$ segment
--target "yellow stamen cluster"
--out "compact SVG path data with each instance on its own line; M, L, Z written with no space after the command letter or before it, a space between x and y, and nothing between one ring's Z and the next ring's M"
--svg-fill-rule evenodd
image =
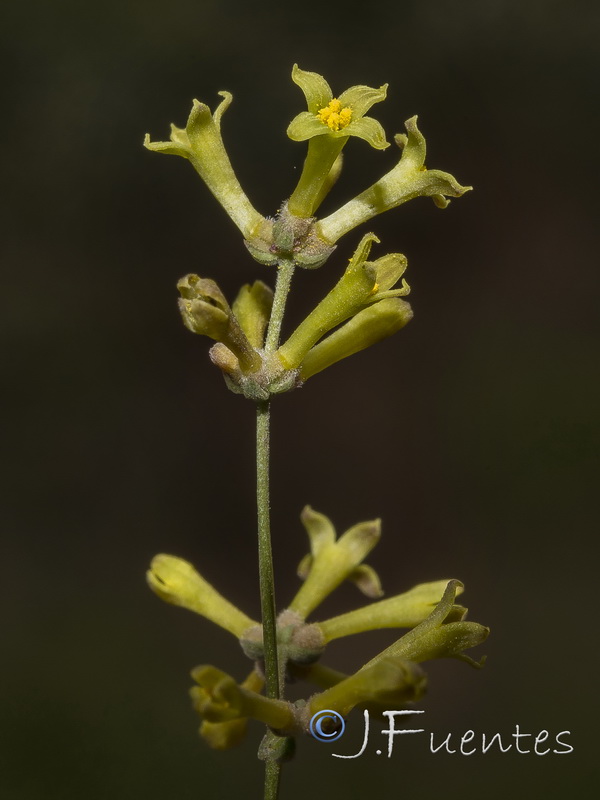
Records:
M333 98L328 105L318 111L317 116L322 123L328 126L331 130L336 132L346 127L350 122L352 118L352 109L349 107L342 108L340 100Z

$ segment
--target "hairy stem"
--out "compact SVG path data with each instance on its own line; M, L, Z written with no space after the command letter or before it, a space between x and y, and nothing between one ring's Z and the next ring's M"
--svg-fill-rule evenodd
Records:
M275 596L270 529L269 466L269 441L270 401L257 403L257 441L257 496L259 575L264 648L266 691L267 697L279 699L278 661L276 631Z
M272 311L266 336L265 349L266 352L272 352L276 350L278 346L282 322L290 286L295 267L295 263L291 260L282 260L279 263Z
M276 608L270 527L270 505L269 482L270 450L269 444L270 434L270 400L257 403L256 442L259 575L262 619L265 669L266 693L268 698L279 699L281 692L276 630ZM266 337L265 350L272 353L277 349L286 302L295 265L293 261L283 261L279 266L271 316ZM280 764L274 760L266 760L264 800L276 800L279 788Z
M264 800L277 800L279 789L280 776L281 766L279 762L275 761L267 761L265 765L265 785Z

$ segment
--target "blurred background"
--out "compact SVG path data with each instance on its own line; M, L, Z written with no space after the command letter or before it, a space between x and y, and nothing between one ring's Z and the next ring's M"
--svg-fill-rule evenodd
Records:
M298 516L306 502L331 517L340 532L360 520L382 517L383 539L370 558L389 596L427 579L463 579L471 618L491 626L486 669L478 672L455 660L433 663L422 726L437 736L494 733L570 731L570 755L432 755L424 737L401 737L390 760L374 752L385 743L376 726L366 755L348 762L331 757L331 747L306 738L284 772L282 798L392 796L475 798L595 796L596 622L598 450L597 177L600 12L596 3L547 0L380 0L357 11L350 3L118 0L31 2L3 4L1 25L3 114L2 300L4 401L2 713L0 786L9 800L262 797L262 766L254 757L262 732L257 724L238 750L214 754L200 738L187 694L192 666L210 662L242 678L248 667L234 638L197 616L163 604L145 587L144 571L155 552L169 552L190 559L216 587L253 617L259 616L256 559L252 405L227 391L207 355L209 342L184 330L177 312L175 282L189 270L216 279L230 298L248 280L273 281L273 271L250 260L234 227L186 161L147 152L141 145L145 133L165 140L170 122L184 125L194 96L215 107L224 88L235 95L222 127L234 167L256 208L271 215L294 187L306 148L286 138L286 126L305 102L290 78L292 63L327 76L335 95L352 84L390 84L388 100L372 109L390 137L415 113L428 140L428 167L448 171L476 189L441 212L427 198L413 201L345 237L324 269L297 274L285 327L288 332L334 283L363 232L373 230L383 242L377 254L399 250L407 254L414 320L399 335L312 378L302 390L277 398L273 410L273 537L279 606L284 607L299 586L294 569L308 547ZM344 174L322 210L326 214L373 182L396 162L394 148L379 153L355 138L347 144ZM333 644L326 663L351 672L396 638L395 632L379 632ZM363 604L350 584L323 605L322 618ZM356 753L362 739L362 719L355 713L335 753Z

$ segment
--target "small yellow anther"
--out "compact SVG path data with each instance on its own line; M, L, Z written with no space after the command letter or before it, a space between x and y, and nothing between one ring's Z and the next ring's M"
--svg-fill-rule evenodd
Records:
M330 101L328 105L318 111L317 116L319 120L333 131L337 132L345 127L351 122L352 116L352 109L348 107L341 108L341 102L335 98Z

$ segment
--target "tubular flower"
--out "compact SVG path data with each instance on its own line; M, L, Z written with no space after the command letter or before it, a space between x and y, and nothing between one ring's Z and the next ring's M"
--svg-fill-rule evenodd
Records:
M304 71L295 64L292 71L292 80L303 90L309 110L299 113L290 124L286 134L295 141L309 140L309 148L300 181L289 201L289 212L300 217L310 217L314 212L337 176L341 164L336 162L349 136L355 136L368 142L372 147L382 150L389 146L382 126L374 119L365 115L374 104L386 99L387 83L377 89L359 85L350 88L335 98L327 81L320 74Z
M287 702L264 697L251 689L237 683L231 676L215 667L208 665L201 665L192 670L192 677L198 685L189 690L195 710L211 723L220 723L249 717L261 721L275 729L286 729L295 725L293 707Z
M447 579L417 585L406 592L315 624L322 634L325 644L335 639L375 629L390 628L413 628L425 620L440 601L449 582ZM453 605L451 620L462 620L466 611L463 606ZM460 583L457 588L457 594L463 592L463 587ZM450 621L447 616L446 623Z
M184 324L191 332L207 336L225 345L236 358L239 366L244 372L256 372L262 365L262 359L250 342L238 319L217 284L212 279L203 279L195 274L189 274L178 281L177 287L181 296L178 303Z
M409 200L419 196L430 196L438 207L445 208L449 202L448 197L459 197L473 188L461 186L451 174L436 170L429 170L425 167L426 145L425 139L417 127L416 115L405 123L407 134L395 135L395 142L401 148L402 154L397 166L361 194L321 221L316 225L317 233L329 244L333 244L344 234L378 214L391 209Z
M441 600L426 619L365 665L361 670L367 670L380 660L388 658L401 658L419 663L427 660L451 657L465 661L475 667L482 667L484 660L477 662L465 655L463 651L482 643L489 635L489 628L477 623L456 619L454 602L456 595L462 588L460 581L450 580Z
M226 91L218 93L224 98L213 115L208 106L195 100L184 130L171 124L170 142L152 142L148 133L143 144L149 150L177 155L186 158L190 161L210 190L242 233L246 239L255 235L265 221L261 214L255 210L244 192L233 170L222 140L220 125L222 116L232 102L232 95Z
M204 579L189 562L175 556L160 554L153 558L146 576L149 587L158 597L168 603L186 608L203 616L239 638L245 630L257 624L250 618L216 591L213 586Z
M390 303L378 307L382 301L407 295L411 289L402 278L401 288L393 289L405 271L408 264L405 256L399 253L388 254L372 262L367 261L373 242L380 242L374 234L369 233L364 236L339 281L278 350L278 356L286 369L299 368L315 344L329 331L365 309L374 306L374 313L368 314L368 319L374 326L375 336L373 342L381 338L378 320L381 309L386 310ZM356 352L372 343L365 325L360 325L360 336L348 335L353 328L342 330L342 346L334 348L336 357L329 356L329 364L351 353L346 350L356 344L350 352ZM391 304L393 312L399 309L397 330L413 316L409 305L402 301ZM324 368L319 357L310 368L310 375ZM310 377L303 369L303 378ZM340 337L334 334L336 343ZM326 349L329 355L330 341Z
M380 520L359 523L348 530L337 541L335 530L330 520L307 505L301 515L301 519L310 539L311 553L303 559L298 569L299 576L306 580L290 604L289 609L304 619L333 591L346 579L353 580L366 596L375 597L380 596L382 592L378 577L373 568L360 564L377 543L380 537Z
M419 700L425 692L427 681L426 675L416 663L398 658L384 658L359 671L311 698L307 703L308 719L318 712L327 709L333 709L344 717L354 708L358 706L367 708L383 704L389 707L396 707Z
M212 749L221 750L229 749L240 744L246 733L248 720L246 716L220 722L210 722L204 718L199 730L199 734ZM239 687L259 694L264 687L264 678L253 670ZM199 690L195 687L191 691L192 699L196 708L196 696Z

